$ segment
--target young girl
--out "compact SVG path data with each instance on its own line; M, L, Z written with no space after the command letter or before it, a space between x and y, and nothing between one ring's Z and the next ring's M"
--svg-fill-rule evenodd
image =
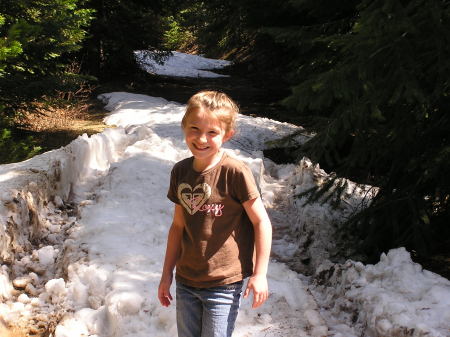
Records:
M227 155L220 147L234 135L234 126L238 111L237 105L226 94L214 91L203 91L192 96L188 102L182 125L186 143L193 156L177 163L172 170L168 198L175 203L173 221L169 231L164 265L157 296L163 306L169 306L172 300L170 289L173 277L173 270L176 265L176 304L178 337L206 337L231 336L237 315L244 279L249 278L244 294L244 299L253 291L253 309L264 303L268 297L267 270L270 252L272 231L270 222L250 169L242 162Z

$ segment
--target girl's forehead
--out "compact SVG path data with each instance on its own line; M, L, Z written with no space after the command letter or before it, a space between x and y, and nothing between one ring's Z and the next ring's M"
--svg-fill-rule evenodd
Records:
M187 123L204 124L209 126L213 126L217 127L222 128L222 124L220 120L214 115L205 111L192 111L187 117Z

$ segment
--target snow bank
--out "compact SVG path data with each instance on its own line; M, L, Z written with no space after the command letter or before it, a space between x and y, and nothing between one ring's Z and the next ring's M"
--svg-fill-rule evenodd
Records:
M74 202L84 204L92 202L84 199L95 199L95 194L91 193L93 184L109 170L111 163L117 161L129 142L134 142L146 136L138 130L108 129L102 133L89 137L85 135L78 138L66 147L37 156L27 161L0 166L0 194L2 202L0 204L0 255L2 262L0 273L0 318L17 327L26 326L30 315L37 312L56 296L44 286L54 277L66 273L69 252L80 250L79 246L71 247L69 237L76 229L75 223L77 212ZM38 321L57 320L60 315L54 307L49 307ZM28 333L36 333L45 328L32 328ZM36 299L27 301L28 295Z
M341 225L350 215L367 206L378 190L368 185L359 185L348 180L335 183L333 188L316 201L308 201L309 195L301 195L312 188L321 187L331 179L330 175L320 168L318 164L314 165L308 158L304 158L293 169L287 178L286 199L289 205L289 227L282 232L288 235L281 241L275 240L275 252L288 258L293 269L312 276L320 265L328 260L335 262L341 262L350 257L356 257L353 243L357 240L342 229ZM339 196L339 205L333 205L333 198L327 198L340 183L346 183L345 191ZM285 241L290 242L286 247ZM345 239L343 233L347 234Z
M209 70L222 68L231 64L231 61L210 59L201 56L182 53L173 51L171 56L169 56L161 65L152 59L147 51L136 51L135 54L137 60L143 69L151 73L168 76L177 77L204 77L208 78L227 77L229 75L221 75L207 70Z
M338 317L349 323L354 322L360 333L367 337L385 337L430 336L441 337L450 336L450 282L446 279L422 268L419 264L412 262L410 255L403 247L382 255L379 264L365 266L361 263L349 260L344 264L330 265L321 269L316 278L324 280L314 288L314 293L323 306L331 309L326 315L330 321ZM336 336L348 336L337 329Z
M29 249L31 240L41 240L45 224L45 214L56 207L62 207L65 201L78 201L89 196L85 193L91 189L92 182L109 170L110 164L116 161L129 142L133 142L146 136L138 130L129 133L124 129L107 129L102 133L89 137L85 135L81 136L66 147L43 154L23 162L4 165L0 165L0 195L3 202L0 206L0 255L3 261L13 262L15 256L10 252L22 253L22 249Z

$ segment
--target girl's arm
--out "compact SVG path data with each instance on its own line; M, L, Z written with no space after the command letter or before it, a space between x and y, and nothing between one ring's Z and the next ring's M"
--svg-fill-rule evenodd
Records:
M256 257L253 275L250 278L248 282L247 287L244 293L244 298L248 297L252 289L253 291L253 308L259 307L261 305L267 300L268 296L267 272L270 254L272 237L272 228L270 220L260 197L246 201L243 205L254 227Z
M173 278L173 271L180 253L181 247L181 241L185 223L184 222L182 206L175 204L173 221L168 234L167 245L164 263L163 270L158 290L158 297L161 304L166 307L170 305L170 302L174 299L170 293L170 288Z

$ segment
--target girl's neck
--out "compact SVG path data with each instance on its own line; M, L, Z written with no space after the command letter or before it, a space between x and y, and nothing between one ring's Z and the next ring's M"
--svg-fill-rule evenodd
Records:
M224 153L224 152L221 148L221 150L217 152L215 156L207 160L198 159L194 157L193 164L193 169L197 172L202 172L212 168L219 163Z

